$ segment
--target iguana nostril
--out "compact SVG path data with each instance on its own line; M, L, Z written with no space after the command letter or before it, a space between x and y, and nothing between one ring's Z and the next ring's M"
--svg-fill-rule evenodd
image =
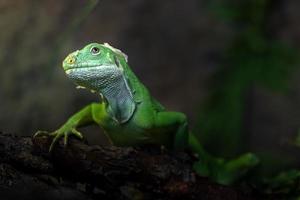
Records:
M69 56L66 60L67 63L70 64L74 64L76 60L75 57L71 56Z

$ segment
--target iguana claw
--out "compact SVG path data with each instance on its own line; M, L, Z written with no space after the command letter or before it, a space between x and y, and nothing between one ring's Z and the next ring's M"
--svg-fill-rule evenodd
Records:
M49 148L49 152L51 152L52 151L54 146L58 141L61 137L64 137L64 146L68 145L67 144L69 135L73 134L74 135L78 138L81 139L83 139L83 137L81 133L74 128L70 129L72 130L61 131L63 130L59 129L57 131L51 132L50 133L46 131L38 131L33 135L33 139L34 138L38 136L47 136L54 137Z

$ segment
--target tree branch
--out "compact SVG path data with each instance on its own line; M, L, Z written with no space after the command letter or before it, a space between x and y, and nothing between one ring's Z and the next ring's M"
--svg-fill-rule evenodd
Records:
M38 137L32 140L30 137L17 137L10 135L0 134L0 195L11 198L32 199L40 198L47 199L97 199L101 198L106 199L200 199L248 199L238 191L232 188L218 185L198 176L193 172L192 167L193 158L189 154L182 152L174 153L152 146L136 148L128 147L116 147L90 146L76 139L70 138L67 148L63 147L62 142L55 146L52 153L48 153L48 149L52 138L42 137Z

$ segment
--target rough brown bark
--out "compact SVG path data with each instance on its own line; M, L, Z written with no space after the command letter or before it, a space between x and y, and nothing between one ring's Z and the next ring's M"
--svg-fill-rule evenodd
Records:
M1 199L113 199L211 199L215 200L220 199L228 199L232 200L239 199L248 199L238 191L232 188L218 185L204 178L199 177L193 173L191 166L193 158L186 153L176 153L176 155L156 147L133 148L129 147L124 148L114 147L90 146L71 137L67 148L63 147L62 143L56 146L51 154L47 152L51 139L46 137L39 137L33 140L29 137L17 137L10 135L0 134L0 193Z

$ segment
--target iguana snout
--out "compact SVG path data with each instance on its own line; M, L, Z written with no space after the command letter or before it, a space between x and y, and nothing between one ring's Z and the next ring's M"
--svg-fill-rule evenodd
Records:
M69 55L66 59L66 63L69 64L74 64L76 60L76 57L72 56L74 55Z
M66 71L67 70L75 66L73 65L76 65L77 57L77 56L79 52L79 50L78 50L74 52L69 54L63 61L62 65L64 70Z

